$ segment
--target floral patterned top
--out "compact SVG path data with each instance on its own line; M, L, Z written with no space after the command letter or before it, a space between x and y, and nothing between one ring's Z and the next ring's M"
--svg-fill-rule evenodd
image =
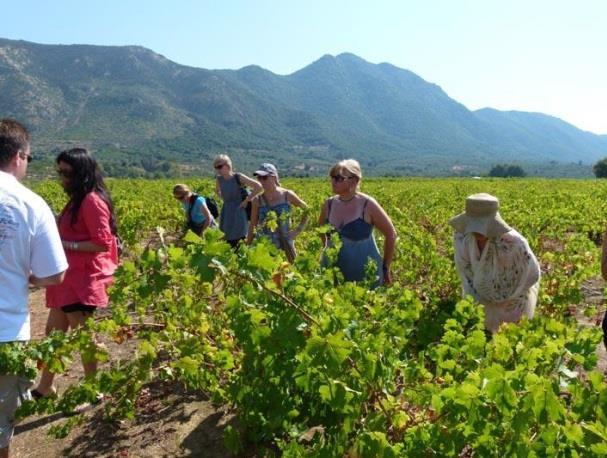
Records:
M539 285L540 273L539 263L530 248L526 239L514 229L495 239L489 239L481 254L473 233L465 234L456 232L454 236L455 252L455 262L462 282L463 296L469 295L485 306L485 326L492 332L496 331L502 322L518 322L523 315L533 318Z

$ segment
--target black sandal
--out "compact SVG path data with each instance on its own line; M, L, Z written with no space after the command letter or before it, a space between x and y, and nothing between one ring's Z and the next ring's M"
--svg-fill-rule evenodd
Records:
M46 396L36 389L34 389L29 391L34 401L38 401Z
M30 392L31 396L34 401L38 401L44 398L56 397L57 395L56 391L55 389L51 389L51 390L48 394L44 394L42 393L37 389L32 389L34 390L30 390Z

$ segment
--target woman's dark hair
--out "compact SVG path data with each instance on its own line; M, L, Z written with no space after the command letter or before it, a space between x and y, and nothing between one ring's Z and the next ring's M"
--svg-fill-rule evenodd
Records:
M71 206L69 212L71 216L71 225L75 223L82 202L88 193L95 192L107 203L110 213L110 227L111 231L115 236L117 233L117 225L111 198L105 184L100 170L96 160L83 148L75 148L61 152L57 157L56 163L64 162L72 167L72 172L69 178L69 182L65 189L70 198Z

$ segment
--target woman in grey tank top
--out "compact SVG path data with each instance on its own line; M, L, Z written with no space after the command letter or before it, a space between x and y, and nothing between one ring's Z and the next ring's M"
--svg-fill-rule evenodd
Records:
M223 204L220 215L220 229L224 234L225 240L234 248L246 238L248 227L248 220L246 210L246 206L252 199L263 191L261 184L257 181L250 178L243 174L234 172L231 159L226 154L220 154L214 160L213 165L217 176L216 185L216 191L219 197L223 200ZM250 187L253 191L244 201L242 195L241 189L246 186Z

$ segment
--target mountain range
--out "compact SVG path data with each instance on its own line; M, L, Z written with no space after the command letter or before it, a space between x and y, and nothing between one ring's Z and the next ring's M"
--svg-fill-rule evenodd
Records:
M542 175L558 169L588 173L593 162L607 155L607 136L585 132L555 117L539 113L485 109L472 111L448 96L438 85L429 83L414 73L386 63L372 64L352 54L327 55L291 75L278 75L255 65L236 70L209 70L179 65L150 50L136 46L46 45L0 38L0 115L20 119L32 129L35 149L48 160L61 149L77 144L92 148L111 174L149 175L211 173L208 161L217 153L226 151L245 169L265 160L273 161L285 172L303 174L325 173L328 165L343 157L356 157L370 173L441 175L455 173L477 174L496 163L517 162Z

